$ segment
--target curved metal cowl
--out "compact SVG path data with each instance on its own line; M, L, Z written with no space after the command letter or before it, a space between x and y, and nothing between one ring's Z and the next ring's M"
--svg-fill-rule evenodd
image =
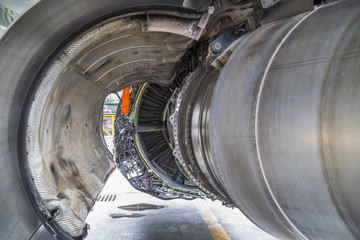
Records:
M360 202L360 78L360 1L339 1L298 16L275 22L260 28L248 36L237 48L221 72L213 95L209 128L210 147L215 160L213 169L231 200L242 212L263 229L282 239L296 238L303 239L360 239L360 212L359 208Z

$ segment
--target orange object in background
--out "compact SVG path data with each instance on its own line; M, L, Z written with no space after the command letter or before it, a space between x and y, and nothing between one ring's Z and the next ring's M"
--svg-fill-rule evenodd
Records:
M130 87L127 87L123 89L122 100L122 109L121 109L123 114L127 114L129 112L130 102L130 97L129 95Z

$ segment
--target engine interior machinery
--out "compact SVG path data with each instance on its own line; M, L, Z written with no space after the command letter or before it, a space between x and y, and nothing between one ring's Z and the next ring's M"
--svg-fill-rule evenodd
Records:
M204 198L222 201L225 206L237 208L263 230L281 239L360 239L360 0L341 0L322 3L316 1L240 0L146 0L119 1L115 0L68 0L60 1L42 0L26 12L2 37L0 43L0 70L1 74L0 101L2 108L0 129L1 177L1 192L0 239L28 239L43 225L57 239L83 239L87 232L86 217L115 165L136 189L166 200ZM106 148L101 130L102 106L106 95L127 88L129 106L119 106L115 124L115 157Z

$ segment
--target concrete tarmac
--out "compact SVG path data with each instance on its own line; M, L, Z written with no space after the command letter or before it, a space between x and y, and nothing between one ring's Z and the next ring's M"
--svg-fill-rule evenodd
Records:
M120 172L116 170L110 177L105 187L100 195L100 199L95 205L87 218L87 222L90 226L89 234L86 240L164 240L209 240L213 239L220 240L226 240L230 239L235 240L275 240L275 238L260 229L250 221L238 210L225 207L218 201L214 202L200 199L190 201L184 200L161 200L133 189ZM142 207L155 208L141 211L136 210ZM134 209L128 206L135 204Z

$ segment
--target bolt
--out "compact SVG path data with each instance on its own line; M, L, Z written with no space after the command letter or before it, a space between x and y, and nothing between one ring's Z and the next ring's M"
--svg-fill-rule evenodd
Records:
M215 50L220 50L222 46L220 42L216 42L213 46Z

